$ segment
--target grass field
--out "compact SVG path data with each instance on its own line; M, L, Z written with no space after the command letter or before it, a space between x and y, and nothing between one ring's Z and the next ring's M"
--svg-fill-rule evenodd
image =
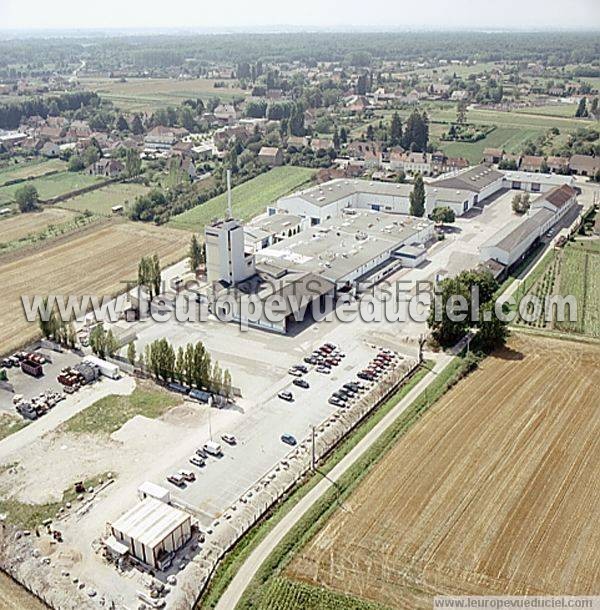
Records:
M435 594L596 594L598 585L600 531L594 524L600 516L600 489L595 483L600 462L600 347L517 334L507 347L481 363L480 368L459 384L421 418L363 480L353 494L291 562L285 572L285 577L401 609L430 608Z
M1 440L23 428L28 424L28 421L19 416L17 416L4 412L0 414L0 440Z
M521 114L552 116L567 118L574 118L577 107L577 104L573 103L560 103L558 104L550 104L543 106L536 106L518 109L514 111Z
M25 183L36 187L40 200L45 200L68 193L87 186L103 181L103 179L98 177L74 172L65 171L60 173L45 177L40 177ZM14 201L14 195L17 190L23 186L22 182L17 184L0 187L0 205L9 203Z
M8 352L38 335L37 324L26 321L21 303L21 295L41 295L45 294L76 295L88 294L103 295L113 294L124 287L124 282L136 280L139 260L142 255L158 254L163 264L176 261L184 256L189 245L189 233L142 223L115 222L84 230L74 235L54 240L36 251L0 259L0 282L5 287L0 298L0 308L4 314L0 320L0 353Z
M218 97L219 99L229 101L235 96L246 96L245 91L233 86L233 81L224 81L227 87L214 87L215 79L195 79L185 80L161 78L131 78L122 83L118 79L96 78L81 78L81 84L86 88L96 92L102 97L109 99L117 106L129 112L152 111L169 106L177 106L187 99Z
M73 218L74 214L70 211L56 208L47 207L37 212L18 214L4 220L0 221L0 244L16 241L43 230L50 225L63 223Z
M108 435L116 431L130 419L137 415L141 415L150 418L157 418L182 401L179 397L152 384L142 384L137 387L130 396L110 395L98 401L77 414L65 422L60 431L82 434L104 434Z
M118 205L122 205L126 208L128 204L133 203L136 197L147 193L150 189L142 184L132 183L113 183L101 189L94 190L64 201L60 203L60 207L79 212L87 210L95 214L108 216L112 215L111 207Z
M234 215L239 220L246 221L258 214L264 212L267 206L286 194L292 192L309 183L315 172L311 169L288 166L274 168L232 189L232 204ZM169 223L173 227L196 232L201 232L206 224L214 219L225 216L227 204L226 194L222 194L171 219Z
M19 179L23 179L40 176L57 170L61 171L66 169L67 165L66 162L59 159L51 159L47 160L37 160L29 162L23 162L16 164L13 163L0 169L0 186L11 180Z

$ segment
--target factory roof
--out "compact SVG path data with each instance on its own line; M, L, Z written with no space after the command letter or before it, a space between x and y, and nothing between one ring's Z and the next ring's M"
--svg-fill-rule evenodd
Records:
M481 164L461 171L452 176L447 177L443 177L430 183L430 186L441 187L453 189L462 189L474 192L480 192L491 184L504 177L503 173L485 165Z
M509 253L527 239L533 233L538 236L541 229L554 217L554 213L544 208L540 208L530 213L524 220L515 220L508 224L494 235L481 246L484 247L496 247Z
M120 517L112 526L116 530L139 542L152 548L157 546L171 533L191 518L190 515L155 498L146 498Z
M361 194L379 196L408 198L413 189L413 185L409 183L396 183L372 181L357 179L346 179L342 178L329 181L293 194L280 200L285 209L285 199L299 197L312 204L319 207L324 207L345 198ZM464 201L472 189L458 188L447 188L436 183L425 184L426 193L429 197L434 194L439 198L450 201Z
M267 263L276 269L278 267L296 271L308 271L316 273L333 282L341 280L350 273L369 263L374 259L403 245L407 245L415 241L418 233L428 228L432 224L429 220L402 215L392 215L363 210L345 210L341 218L331 219L263 250L257 252L257 263Z
M515 182L536 182L541 184L556 185L561 185L566 184L570 185L574 182L574 178L572 176L552 173L542 173L510 170L504 172L506 180L509 180Z

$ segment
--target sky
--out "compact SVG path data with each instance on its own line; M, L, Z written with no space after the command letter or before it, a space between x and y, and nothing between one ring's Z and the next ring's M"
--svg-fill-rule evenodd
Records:
M103 0L96 2L81 0L0 0L0 29L96 29L119 28L203 28L222 30L230 28L245 29L292 26L309 29L317 27L328 28L423 29L600 29L600 0L316 0L228 0L224 1L204 0Z

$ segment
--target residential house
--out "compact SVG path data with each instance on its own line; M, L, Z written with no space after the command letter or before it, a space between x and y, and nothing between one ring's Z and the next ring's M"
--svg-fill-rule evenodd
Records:
M555 222L562 218L572 206L576 203L577 191L570 185L564 184L553 188L536 199L532 202L531 207L532 211L543 208L552 212L555 216Z
M503 153L502 149L494 148L485 148L483 151L483 163L495 164L499 163L503 158Z
M412 152L397 153L393 151L390 155L390 166L394 171L398 171L402 170L406 173L420 173L423 175L432 175L432 157L430 153Z
M600 169L600 157L595 157L588 155L574 154L569 161L569 169L573 172L583 176L594 176Z
M310 146L313 151L323 150L327 150L333 147L333 141L328 139L320 138L311 138L310 142Z
M155 152L168 151L177 142L177 138L173 131L173 129L162 125L158 125L148 132L144 139L144 146L146 151Z
M287 139L287 146L288 148L292 147L298 150L302 149L308 144L308 140L306 137L289 135Z
M86 172L91 175L113 178L121 174L124 170L124 166L119 160L103 158L86 168Z
M65 135L65 130L60 127L53 127L45 125L38 129L36 133L37 137L55 142L58 142L62 141Z
M91 137L92 133L92 130L87 122L79 120L71 121L67 135L70 139L83 139Z
M501 160L507 163L514 163L514 169L518 169L521 163L522 159L521 154L504 153Z
M235 108L232 104L219 104L213 112L215 119L221 122L228 124L233 123L237 118L237 112Z
M269 147L263 146L260 150L258 156L259 162L268 165L272 167L277 166L282 166L284 161L283 154L281 148L275 147Z
M370 104L368 100L365 96L360 95L358 96L353 96L346 104L347 109L353 112L364 112L368 107L369 109Z
M525 155L522 158L519 168L521 171L530 172L540 172L544 163L544 157L541 156Z
M547 165L551 172L563 174L568 174L570 170L569 167L569 160L567 157L549 156L546 161Z
M462 157L449 157L445 159L443 171L446 172L451 172L461 170L468 168L470 164L469 164L468 160Z
M60 149L58 145L54 142L47 141L42 147L40 151L41 155L48 158L54 158L58 157L60 153Z
M450 97L451 101L466 101L469 97L469 92L466 90L457 90L453 91Z

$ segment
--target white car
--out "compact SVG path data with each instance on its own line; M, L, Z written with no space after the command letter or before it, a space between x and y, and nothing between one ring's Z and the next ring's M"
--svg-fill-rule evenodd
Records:
M235 436L230 434L224 434L220 437L224 442L230 445L233 445L237 444L237 440Z

